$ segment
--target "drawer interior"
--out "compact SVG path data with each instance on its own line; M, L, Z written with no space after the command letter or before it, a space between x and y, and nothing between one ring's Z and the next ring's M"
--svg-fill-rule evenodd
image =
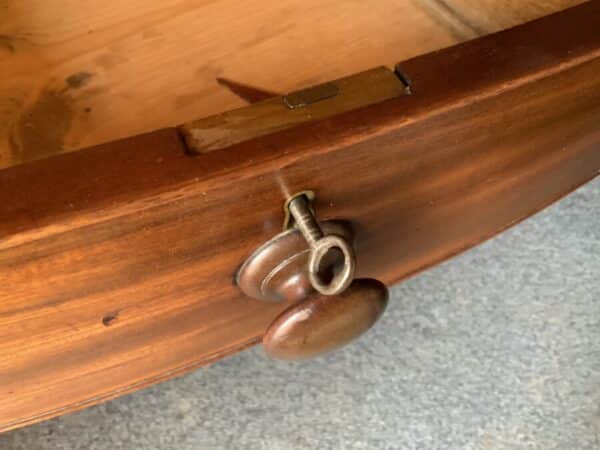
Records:
M88 1L84 8L78 0L22 0L18 2L3 2L0 17L0 168L190 121L245 105L247 99L240 92L280 94L381 66L391 67L399 61L518 24L578 4L582 0L380 0L373 2L358 0L308 0L254 1L246 0Z

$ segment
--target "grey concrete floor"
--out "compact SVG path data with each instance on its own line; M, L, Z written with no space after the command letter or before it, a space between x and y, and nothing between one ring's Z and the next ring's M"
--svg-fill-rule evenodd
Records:
M339 352L304 363L281 363L266 359L258 347L191 374L93 408L0 436L0 450L95 449L201 450L206 449L535 449L554 450L600 449L600 180L595 180L552 207L494 239L454 259L393 288L391 304L380 324L361 340Z

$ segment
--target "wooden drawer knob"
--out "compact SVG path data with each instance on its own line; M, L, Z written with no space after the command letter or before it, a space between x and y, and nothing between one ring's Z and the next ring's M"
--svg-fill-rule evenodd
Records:
M263 345L267 355L280 359L293 360L313 357L345 345L359 336L373 326L385 309L388 299L388 291L385 285L374 279L357 279L342 293L332 296L315 294L285 310L269 327L263 338Z
M388 301L388 290L381 282L371 279L353 279L356 265L351 228L348 223L339 221L327 221L319 223L310 204L310 197L304 192L287 200L285 209L294 220L293 226L274 237L254 251L241 266L236 277L237 284L243 292L253 298L269 301L289 301L295 303L276 318L263 337L263 345L268 355L275 358L290 360L310 358L342 346L357 338L371 327L383 313Z

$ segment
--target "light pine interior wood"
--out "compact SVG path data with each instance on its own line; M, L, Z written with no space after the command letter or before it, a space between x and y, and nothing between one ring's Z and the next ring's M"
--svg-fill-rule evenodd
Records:
M86 0L0 0L0 167L62 151L71 150L188 121L241 106L244 102L215 81L219 77L281 93L382 65L390 66L401 60L532 19L582 2L578 0L333 0L286 0L270 1L240 0Z

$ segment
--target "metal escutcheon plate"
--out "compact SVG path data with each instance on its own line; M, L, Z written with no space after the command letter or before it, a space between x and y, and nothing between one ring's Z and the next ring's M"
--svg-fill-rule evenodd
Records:
M302 234L297 229L293 228L279 234L257 249L244 263L239 269L236 279L238 285L245 294L256 299L275 302L282 301L298 301L307 297L314 291L308 276L307 266L310 250ZM351 242L353 236L350 225L343 221L331 220L320 223L325 235L337 235Z

